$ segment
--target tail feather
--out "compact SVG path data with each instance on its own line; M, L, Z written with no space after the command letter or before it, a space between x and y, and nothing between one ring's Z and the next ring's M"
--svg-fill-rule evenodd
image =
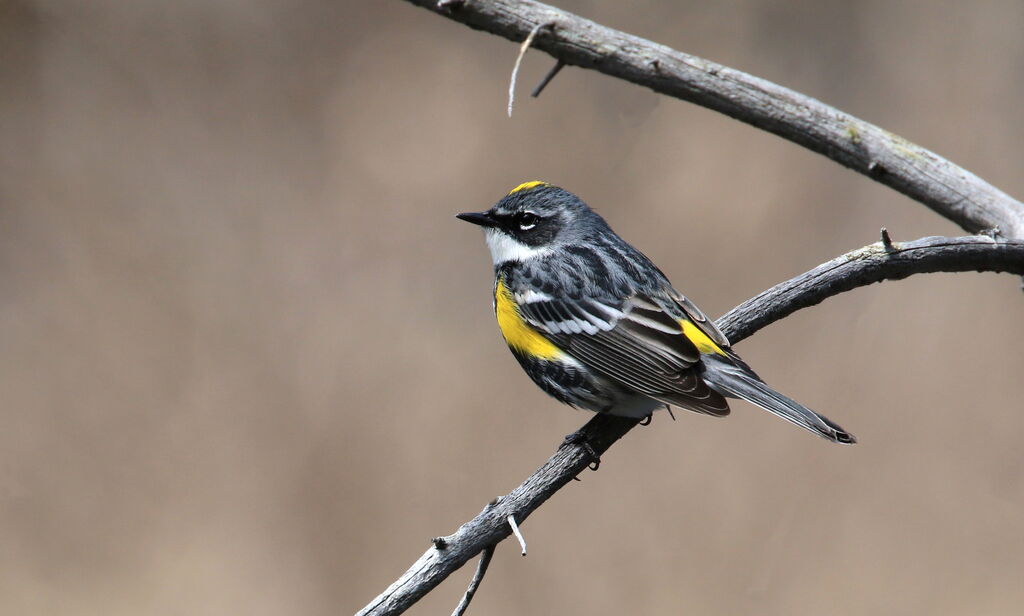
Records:
M705 366L704 379L707 384L724 395L742 399L752 403L780 417L831 441L844 444L852 444L856 442L855 437L827 418L774 390L762 381L748 368L711 356L705 356L703 362Z

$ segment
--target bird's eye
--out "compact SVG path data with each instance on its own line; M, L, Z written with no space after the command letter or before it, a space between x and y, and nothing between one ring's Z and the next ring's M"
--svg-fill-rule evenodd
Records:
M521 231L525 231L529 230L536 226L536 225L539 220L539 216L529 211L516 214L514 221Z

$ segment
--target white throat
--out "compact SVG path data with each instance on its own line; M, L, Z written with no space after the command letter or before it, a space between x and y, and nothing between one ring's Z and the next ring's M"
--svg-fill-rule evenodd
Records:
M552 249L545 247L532 247L520 242L506 233L496 229L488 228L485 232L485 239L492 256L492 260L495 266L512 261L525 261L548 254Z

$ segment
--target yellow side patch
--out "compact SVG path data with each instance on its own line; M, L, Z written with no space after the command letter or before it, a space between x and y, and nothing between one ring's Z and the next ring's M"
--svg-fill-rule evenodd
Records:
M538 181L529 181L521 184L512 189L508 194L509 195L522 191L529 190L541 186L549 186L548 182Z
M701 353L725 355L725 352L695 324L687 319L680 319L679 322L681 326L683 335L687 337L697 348Z
M531 357L546 360L558 359L562 354L561 350L531 327L523 320L519 313L510 291L505 286L503 281L499 279L495 288L495 309L497 320L503 336L510 347L519 352Z

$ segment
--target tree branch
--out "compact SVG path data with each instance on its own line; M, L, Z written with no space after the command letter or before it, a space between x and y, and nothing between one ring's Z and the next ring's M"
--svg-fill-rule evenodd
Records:
M539 24L553 24L538 33L531 46L546 52L562 63L588 68L712 109L794 142L891 187L924 204L972 233L997 229L1003 237L1024 238L1024 205L971 173L932 152L862 120L816 100L760 78L604 26L557 8L529 0L406 0L476 29L480 29L520 42Z
M735 307L716 321L732 343L741 340L770 324L804 308L815 305L834 295L884 280L895 280L919 273L976 271L1021 273L1024 268L1024 240L996 240L987 236L967 236L963 237L929 237L907 242L879 242L845 254L765 291Z
M889 247L879 242L846 254L764 292L735 308L717 322L731 342L738 342L768 324L804 307L814 305L833 295L886 279L901 279L917 273L976 271L1007 272L1024 275L1024 240L998 241L986 236L953 238L932 237L904 243L894 242ZM567 440L556 451L553 456L513 491L487 505L480 514L463 525L452 535L438 539L401 577L359 612L357 616L400 614L478 553L508 537L512 533L506 517L513 515L520 523L553 494L586 469L592 458L584 445ZM637 420L597 414L580 429L593 451L600 455L637 424Z
M462 599L453 612L452 616L463 616L477 590L486 572L496 547L492 545L485 548L482 553L478 565L477 569Z

